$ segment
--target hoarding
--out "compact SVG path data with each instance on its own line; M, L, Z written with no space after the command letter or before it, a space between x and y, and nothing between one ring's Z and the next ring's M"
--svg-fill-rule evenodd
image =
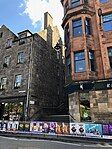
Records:
M56 123L54 122L31 122L30 127L30 131L33 133L44 133L55 134L56 132Z

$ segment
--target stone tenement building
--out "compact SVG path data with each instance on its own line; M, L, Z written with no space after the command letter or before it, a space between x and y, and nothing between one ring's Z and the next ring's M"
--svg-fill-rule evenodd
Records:
M107 122L112 122L112 0L60 0L64 8L64 14L62 26L63 26L65 33L65 43L67 48L66 51L66 89L68 94L69 102L69 111L72 116L78 121L84 121Z
M63 102L62 95L62 85L60 88L60 80L59 78L61 74L59 70L61 58L61 55L59 61L57 58L56 52L48 42L44 40L41 36L36 33L32 34L29 30L21 31L17 36L4 25L2 25L0 29L0 119L4 118L7 119L16 119L23 120L24 118L35 119L40 119L44 116L51 114L59 114L58 109ZM59 42L59 38L55 38L56 42ZM50 15L47 13L46 18ZM47 21L46 24L47 26Z

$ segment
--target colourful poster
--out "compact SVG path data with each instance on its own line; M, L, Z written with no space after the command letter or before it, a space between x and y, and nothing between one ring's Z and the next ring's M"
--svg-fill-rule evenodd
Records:
M107 124L103 124L102 127L102 131L103 135L109 135L109 125Z
M24 122L19 122L19 125L18 130L20 131L24 131Z
M42 122L41 124L40 122L40 127L42 124L42 133L49 133L50 125L50 123L46 122Z
M30 125L30 131L34 131L32 132L38 131L37 126L37 122L31 122Z
M69 124L67 123L62 123L62 134L69 134Z
M96 136L97 137L101 137L102 135L102 125L100 124L85 124L86 136L94 136L92 137Z
M30 122L24 122L24 130L25 132L29 132L30 130Z
M44 132L43 128L44 130L43 125L44 125L43 122L39 122L33 121L35 122L31 122L30 125L30 131L33 133L40 133Z
M56 134L56 122L50 122L49 125L49 133L52 134Z
M109 134L112 135L112 124L109 124Z
M63 124L61 122L57 122L56 125L56 134L63 134L63 128L62 130Z

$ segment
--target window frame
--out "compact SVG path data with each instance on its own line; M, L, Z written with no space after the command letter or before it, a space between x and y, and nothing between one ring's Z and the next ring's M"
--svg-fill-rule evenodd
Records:
M107 32L112 31L112 17L112 13L107 13L109 14L105 14L102 16L103 28L106 33ZM110 23L109 24L111 28L111 29L107 29L109 28L105 29L105 25L106 23ZM111 17L110 16L111 19L109 19L109 17L110 15Z
M15 74L14 86L14 88L20 88L22 84L22 74L17 74L16 76ZM18 76L21 76L21 78L20 82L19 82L16 80ZM21 84L16 84L19 83L20 83Z
M67 77L71 76L71 60L70 55L66 57L66 75Z
M105 4L103 3L108 3L110 1L108 0L99 0L101 2L99 3Z
M93 71L94 73L95 69L95 59L94 50L91 50L90 48L89 52L89 61L90 67L90 71ZM92 57L90 54L93 54ZM92 66L93 66L93 67L92 68Z
M23 64L25 61L25 54L22 50L22 52L18 52L17 59L17 64ZM23 54L23 55L22 56L22 54Z
M86 72L86 65L85 54L85 50L80 50L82 51L78 51L74 52L74 63L75 67L74 65L75 69L74 67L75 73L81 73ZM82 67L83 68L82 71L76 66L80 65L76 62L80 62L85 65L84 68ZM76 59L76 54L80 54L83 53L83 57L82 58L78 57L81 59ZM78 68L78 69L77 70L77 68Z
M74 39L76 37L81 37L83 34L82 19L83 18L79 18L72 20L72 29ZM80 31L81 33L77 33ZM78 23L78 21L79 21L79 22ZM79 29L80 27L80 30ZM79 31L78 32L78 30L79 30Z
M86 35L89 35L87 36L92 35L92 26L91 19L87 17L85 19L85 31ZM88 23L88 21L89 21L89 22Z
M81 3L81 1L79 0L71 0L71 7L78 7Z
M4 59L4 65L5 63L8 67L10 64L10 57L12 56L5 56Z
M110 68L111 70L112 68L112 63L110 59L112 59L112 47L107 47L108 55L109 62ZM111 56L109 56L109 50L111 50Z
M12 45L12 38L8 38L10 39L7 39L6 44L6 48L10 48Z
M0 80L0 89L4 90L5 88L6 90L7 82L7 77L2 77ZM5 79L5 84L4 82Z

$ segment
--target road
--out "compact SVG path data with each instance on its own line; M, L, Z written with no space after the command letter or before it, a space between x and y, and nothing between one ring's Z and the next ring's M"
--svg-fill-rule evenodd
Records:
M0 149L111 149L112 147L111 145L107 144L103 145L99 144L83 144L76 142L78 143L72 143L60 142L56 141L40 140L32 139L28 140L30 139L25 139L11 138L1 137L0 135Z

